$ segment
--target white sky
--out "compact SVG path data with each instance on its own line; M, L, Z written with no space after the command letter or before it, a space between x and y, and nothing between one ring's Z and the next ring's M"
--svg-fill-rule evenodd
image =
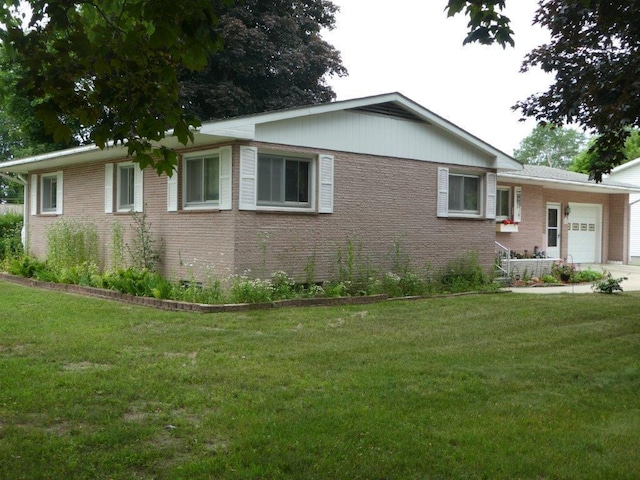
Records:
M512 111L510 107L531 94L545 91L552 78L539 71L518 73L525 54L549 38L545 30L531 25L538 0L510 0L504 13L512 20L516 47L503 50L499 45L487 46L473 44L462 46L467 30L468 19L462 15L447 19L444 9L448 0L397 0L383 8L381 3L364 0L332 0L340 8L335 29L323 35L326 40L342 53L343 65L350 71L347 77L330 79L330 84L340 100L392 92L398 92L510 155L535 126L534 120L519 123L520 114Z

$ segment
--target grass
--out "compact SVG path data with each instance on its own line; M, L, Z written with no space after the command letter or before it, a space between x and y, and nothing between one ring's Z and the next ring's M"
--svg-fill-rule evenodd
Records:
M346 307L291 309L233 314L195 315L164 312L0 283L0 478L13 479L459 479L630 479L638 477L640 432L640 323L637 319L638 294L604 295L486 295Z

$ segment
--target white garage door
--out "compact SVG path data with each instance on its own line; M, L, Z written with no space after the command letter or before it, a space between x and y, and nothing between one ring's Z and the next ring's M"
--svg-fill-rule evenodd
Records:
M569 217L568 232L568 260L577 263L601 263L601 227L602 209L601 205L569 203L571 210Z

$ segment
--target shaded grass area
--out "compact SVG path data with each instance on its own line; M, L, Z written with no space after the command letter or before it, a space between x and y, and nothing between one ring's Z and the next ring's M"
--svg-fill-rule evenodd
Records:
M289 309L238 314L195 315L164 312L0 283L0 478L21 479L69 478L88 479L209 479L446 479L450 478L533 479L637 478L640 467L640 322L637 315L638 295L487 295L346 307Z

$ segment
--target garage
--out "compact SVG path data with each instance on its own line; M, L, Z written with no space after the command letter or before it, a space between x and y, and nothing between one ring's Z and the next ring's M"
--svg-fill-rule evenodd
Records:
M601 263L602 213L602 205L594 204L569 203L570 211L567 228L568 232L568 260L574 263Z

